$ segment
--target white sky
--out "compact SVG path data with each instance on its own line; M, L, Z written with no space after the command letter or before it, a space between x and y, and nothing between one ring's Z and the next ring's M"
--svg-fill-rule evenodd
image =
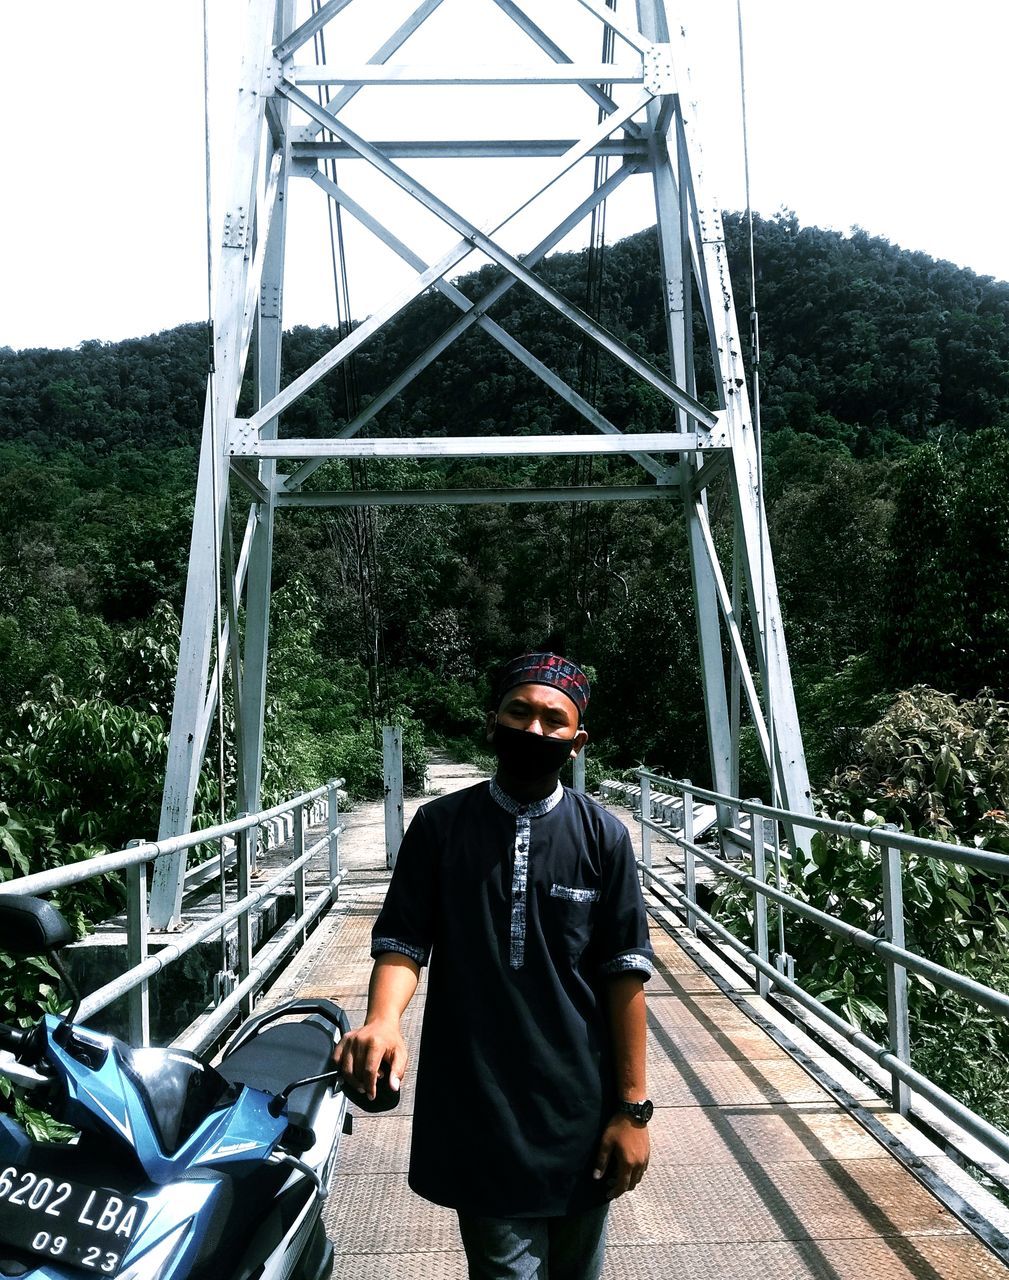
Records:
M6 181L0 199L0 347L70 346L86 339L118 340L202 318L206 313L201 0L60 0L16 5L0 4L0 45L6 53L1 103L6 125L0 149ZM1006 143L1009 3L999 0L743 0L753 205L763 215L791 207L805 224L866 231L1004 280L1009 278ZM693 82L700 105L707 184L726 209L743 207L735 0L669 0L669 12L688 26ZM291 203L285 324L333 322L333 294L322 195L300 182ZM518 34L512 47L503 17L488 0L447 0L407 53L486 62L506 47L516 61L533 48ZM386 108L379 136L447 136L474 128L480 103L459 116L455 96L406 88L363 93L352 107L362 128ZM245 0L207 0L211 26L212 135L215 157L228 156L230 106ZM470 162L464 170L416 166L417 175L479 222L507 209L535 178L535 166L516 165L503 187L483 180L485 169ZM332 27L328 51L363 61L406 12L405 0L359 0ZM348 224L349 282L355 317L375 309L406 274ZM360 162L342 167L340 179L396 222L401 236L429 258L454 241L369 180ZM599 61L597 26L572 0L526 0L526 6L573 55ZM610 204L607 235L612 240L654 220L644 179L636 179ZM538 106L553 117L550 133L574 137L564 118L578 90L546 90ZM588 193L591 171L582 168L558 193L556 209ZM520 223L507 247L525 251L540 235L530 220ZM498 118L510 109L499 91L483 104ZM514 114L507 129L532 129L528 115ZM357 13L374 25L370 33L354 28ZM465 45L456 30L467 16L471 24ZM226 184L215 172L216 204Z

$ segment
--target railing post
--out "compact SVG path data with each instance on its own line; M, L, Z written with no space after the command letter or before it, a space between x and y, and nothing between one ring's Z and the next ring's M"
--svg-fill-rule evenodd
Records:
M751 835L752 875L759 885L766 884L766 865L764 819L756 814L751 814ZM767 919L767 900L757 887L754 891L754 948L758 957L766 963L769 959ZM763 972L757 971L757 990L759 995L764 998L768 996L770 988L769 977Z
M652 866L651 830L646 824L645 820L651 818L651 802L650 779L645 771L639 771L640 795L639 821L641 826L641 851L643 865L650 870Z
M237 892L239 900L244 899L250 891L251 876L253 868L253 850L258 843L258 827L244 827L238 834L236 866L237 876ZM238 983L242 983L251 973L252 952L251 910L247 907L239 915L237 921ZM250 991L241 1000L242 1018L249 1018L253 1009L253 996ZM239 814L238 818L245 818L247 814Z
M385 804L385 839L387 868L394 868L404 832L403 789L402 733L400 726L384 726L383 731L383 757Z
M584 794L586 789L586 766L585 749L583 748L575 757L572 763L572 785L574 791Z
M327 785L328 814L327 818L328 835L329 876L331 891L331 896L334 901L339 895L339 886L338 881L341 873L339 837L340 833L338 780L332 778Z
M903 1063L910 1065L910 1040L907 973L905 967L888 958L886 964L888 1039L890 1052ZM882 845L880 851L885 937L891 944L903 948L905 943L901 854L899 850L889 845ZM910 1092L907 1084L891 1073L891 1100L893 1108L901 1115L908 1115L910 1103ZM896 824L885 824L882 830L897 830Z
M127 867L127 967L131 969L143 963L148 957L148 916L147 865L141 863ZM128 993L128 1011L130 1044L137 1047L150 1046L150 1013L148 980L142 982ZM139 846L143 841L136 839L128 841L127 848Z
M305 849L304 837L305 823L304 805L298 804L293 812L293 855L296 862L303 856ZM295 918L300 920L305 911L305 865L297 866L294 876ZM303 923L298 930L298 944L304 946L306 939L306 932Z
M774 872L774 884L776 889L784 891L784 878L782 873L781 834L778 821L772 818L764 818L765 842L771 846ZM790 978L794 978L794 959L788 953L786 943L784 906L778 902L776 906L777 919L778 947L774 957L774 965L778 972Z
M690 847L694 842L694 822L693 799L690 779L684 779L682 786L683 813L684 867L684 890L689 904L696 904L696 884L695 855ZM687 926L693 933L697 931L697 918L688 905L687 914Z

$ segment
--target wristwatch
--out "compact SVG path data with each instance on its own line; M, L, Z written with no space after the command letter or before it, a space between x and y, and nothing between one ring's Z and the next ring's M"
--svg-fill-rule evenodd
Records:
M652 1117L654 1109L651 1099L646 1099L640 1102L631 1102L623 1100L618 1101L617 1112L627 1114L640 1123L647 1124Z

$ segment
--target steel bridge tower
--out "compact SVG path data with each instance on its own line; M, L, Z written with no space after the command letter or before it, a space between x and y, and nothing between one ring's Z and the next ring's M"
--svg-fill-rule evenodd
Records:
M810 812L809 787L761 501L757 447L718 207L706 193L675 0L420 0L393 31L392 5L350 0L250 0L214 301L214 371L209 377L173 716L159 835L187 832L220 687L214 661L227 661L234 691L240 809L259 809L274 526L285 507L404 502L671 500L681 503L687 527L712 780L716 790L737 795L740 705L749 708L777 799L792 810ZM289 191L308 184L391 249L408 267L410 280L296 379L281 386L281 348ZM494 339L584 419L585 434L392 438L367 433L390 401L473 325ZM541 278L535 265L624 183L641 176L655 213L669 367L657 369ZM330 459L518 456L630 455L641 467L641 485L542 490L406 492L319 491L308 481ZM324 438L298 438L285 431L285 414L298 399L358 351L414 299L437 289L459 312L445 332L348 423ZM580 338L619 363L663 402L668 420L661 432L634 431L633 423L610 419L491 318L495 303L513 287L529 290ZM382 95L406 95L405 86L433 86L456 97L441 138L363 136L360 107ZM385 203L354 196L342 177L360 165L451 232L452 247L431 263L389 226ZM415 176L431 160L499 166L500 214L481 226ZM536 247L513 243L516 221L544 206L576 168L590 173L597 157L608 157L607 171L558 217L553 204ZM151 903L151 927L168 929L180 918L183 861L159 860ZM475 303L449 280L472 252L501 269L501 280ZM716 485L731 497L735 535L731 563L723 567L709 521L708 498ZM359 61L344 57L341 23L363 20L373 35L369 53ZM568 93L581 113L575 128L560 136L543 91ZM717 390L712 408L696 397L695 363L708 360ZM243 542L234 549L230 530L239 501L248 508ZM500 94L497 112L468 111L469 96ZM248 365L255 394L251 415L237 412ZM700 308L708 348L694 351L694 309ZM223 585L223 626L214 645L218 582ZM490 20L507 25L509 39L486 38ZM495 137L474 135L485 117L496 121ZM525 158L522 192L515 193L515 160ZM604 60L583 60L583 47L607 50ZM319 244L320 271L328 271L329 244ZM592 43L569 44L588 25ZM322 36L330 58L317 57Z

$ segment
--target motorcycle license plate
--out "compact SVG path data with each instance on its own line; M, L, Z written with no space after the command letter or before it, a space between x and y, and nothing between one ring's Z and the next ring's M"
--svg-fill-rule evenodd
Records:
M0 1168L0 1240L45 1259L106 1276L114 1276L141 1224L146 1207L141 1201L116 1191L43 1174L15 1165Z

